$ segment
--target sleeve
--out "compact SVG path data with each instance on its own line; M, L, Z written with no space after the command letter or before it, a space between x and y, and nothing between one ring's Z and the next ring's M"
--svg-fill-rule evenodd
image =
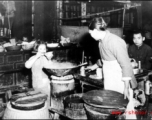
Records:
M43 64L43 67L48 68L49 66L49 62L50 64L49 60L45 59L47 58L43 56L43 59L41 59L41 64Z
M147 69L151 69L152 65L151 67L151 61L150 60L152 56L152 49L150 47L147 51L147 54L145 59L145 63L143 64L143 68Z
M123 39L119 38L115 39L117 40L112 40L111 45L110 43L111 48L111 52L114 56L120 65L120 66L122 69L122 78L123 76L122 80L131 80L133 73L132 67L130 62L128 54L126 45Z
M128 52L129 58L133 58L132 48L131 45L128 49Z
M99 67L102 67L102 63L101 59L98 59L96 63Z

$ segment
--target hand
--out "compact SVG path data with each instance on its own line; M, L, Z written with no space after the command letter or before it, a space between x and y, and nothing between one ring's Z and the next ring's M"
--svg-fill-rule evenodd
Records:
M45 53L45 54L49 60L53 57L53 52L49 52Z
M37 52L36 57L38 58L44 55L43 53L39 52Z
M84 69L87 70L93 71L93 66L88 66Z
M136 100L140 101L140 105L144 106L142 105L144 105L146 101L146 97L143 90L141 89L136 89L138 90L134 90L134 95Z
M91 70L92 71L98 68L98 66L99 65L95 64L94 65L86 67L85 70Z
M129 100L129 88L125 88L124 91L124 99L128 98Z

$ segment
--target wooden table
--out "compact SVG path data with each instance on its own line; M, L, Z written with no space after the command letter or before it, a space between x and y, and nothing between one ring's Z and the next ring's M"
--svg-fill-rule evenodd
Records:
M103 89L104 85L103 87L103 79L93 79L88 77L90 76L85 76L85 77L78 74L74 76L75 79L80 80L81 87L82 89L82 93L84 93L84 85L92 86L93 87L97 89Z

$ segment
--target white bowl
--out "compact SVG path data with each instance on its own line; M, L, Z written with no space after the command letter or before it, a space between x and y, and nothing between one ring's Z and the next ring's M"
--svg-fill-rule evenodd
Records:
M53 48L51 47L58 47L59 43L49 43L48 42L47 47Z
M134 74L138 74L139 73L139 69L138 68L134 68L133 71Z
M31 50L34 46L34 44L24 44L23 46L22 44L22 49L25 50Z

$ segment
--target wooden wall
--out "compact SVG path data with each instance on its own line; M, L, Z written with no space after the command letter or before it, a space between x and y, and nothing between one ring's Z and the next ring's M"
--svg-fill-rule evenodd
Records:
M51 40L56 39L57 29L56 29L57 27L56 22L57 24L56 19L57 14L56 11L56 1L35 1L35 20L34 27L35 31L34 36L37 38L41 37L40 38L45 40L48 41L53 41Z
M151 13L152 9L152 1L142 1L142 13L143 17L142 15L143 23L144 24L142 24L144 29L149 31L152 32L152 11Z
M52 41L55 39L57 39L57 19L56 21L57 16L56 5L57 1L34 1L35 12L34 13L34 37L36 38L40 38L47 41ZM32 38L32 1L15 1L16 10L13 27L12 30L12 36L18 38L18 39L22 39L23 36L27 36L30 38Z
M16 10L15 15L12 31L12 36L17 38L20 39L24 36L28 36L30 39L32 36L32 34L31 21L32 23L31 19L32 21L31 17L32 11L32 7L31 5L33 4L29 1L15 1Z

